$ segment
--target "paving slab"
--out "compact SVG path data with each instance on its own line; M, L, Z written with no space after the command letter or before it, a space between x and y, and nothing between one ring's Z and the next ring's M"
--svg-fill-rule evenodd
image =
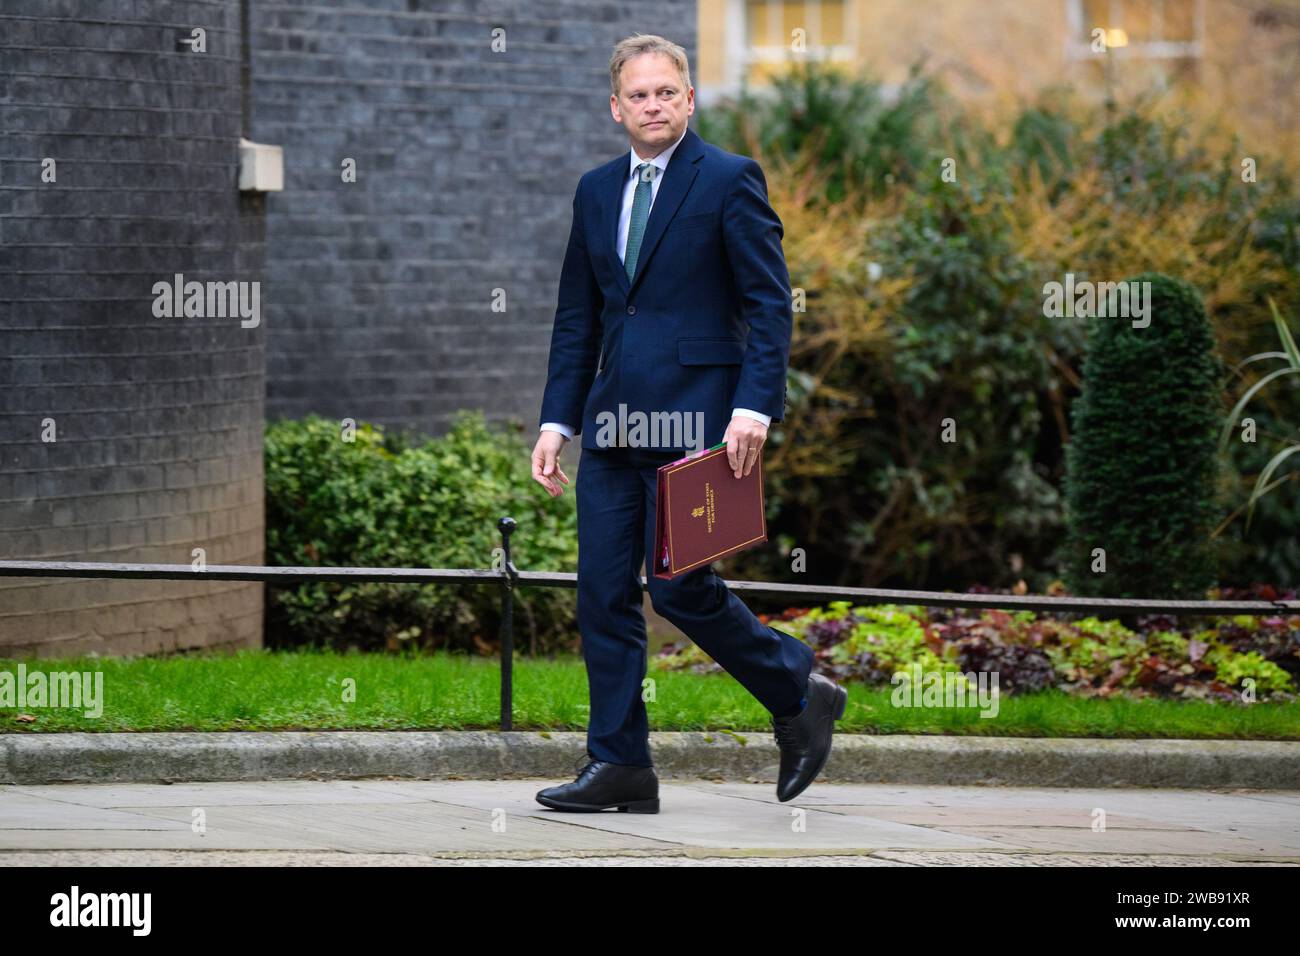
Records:
M776 860L836 858L832 865L944 865L991 860L996 865L1029 865L1028 860L1078 860L1080 865L1119 865L1121 861L1206 860L1265 865L1300 864L1300 794L1286 792L944 787L817 783L796 800L783 805L767 784L660 781L660 814L565 813L540 806L533 794L554 779L458 781L421 780L0 786L0 865L37 865L84 856L112 865L145 858L161 865L227 865L289 859L398 865L441 865L447 861L508 861L522 865L555 865L564 860ZM1105 810L1105 831L1091 828L1097 807ZM203 828L191 826L200 810Z
M792 867L821 866L906 867L928 865L885 859L878 855L850 854L807 856L742 856L712 855L704 856L655 854L651 855L557 855L500 857L455 855L441 856L422 854L369 854L297 851L232 852L146 851L80 851L0 852L0 866L92 867L97 866L157 867L162 866L228 866L305 867L516 866L539 867L610 866L698 867L729 866ZM947 859L940 854L935 854L937 860Z

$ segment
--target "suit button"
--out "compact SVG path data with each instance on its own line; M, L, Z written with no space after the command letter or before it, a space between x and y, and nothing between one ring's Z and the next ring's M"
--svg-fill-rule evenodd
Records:
M627 315L636 315L636 307L631 305L627 307Z

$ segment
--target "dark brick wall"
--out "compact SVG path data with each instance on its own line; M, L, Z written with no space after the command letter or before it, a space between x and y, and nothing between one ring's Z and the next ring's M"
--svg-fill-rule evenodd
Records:
M268 416L323 413L439 433L457 408L480 407L493 419L513 418L535 433L573 190L581 173L627 149L626 133L609 116L608 58L615 41L635 32L664 33L695 56L695 0L654 2L521 2L517 0L295 0L252 4L253 139L285 147L286 190L268 199ZM343 184L339 166L346 156L357 160L357 183ZM494 54L490 40L495 27L505 28L506 51ZM493 289L505 289L507 311L492 311Z
M182 272L187 280L259 281L264 213L259 199L241 200L236 178L241 118L239 0L0 0L0 520L0 554L6 558L190 563L192 548L204 547L209 564L261 563L263 555L262 466L264 328L243 329L237 318L154 318L152 284ZM250 584L0 578L0 654L137 653L201 646L261 644L262 586ZM202 54L176 49L175 37L204 26L209 50ZM45 157L57 161L57 183L40 181ZM57 425L57 442L40 440L46 418Z
M398 0L233 0L0 0L0 519L0 558L188 563L199 546L213 564L263 561L262 440L264 417L314 412L439 433L459 408L479 408L534 432L574 186L580 173L627 149L626 137L608 114L607 59L615 41L633 32L663 32L694 53L696 10L693 0L654 3ZM220 582L109 582L0 578L0 655L147 652L209 645L254 646L261 641L262 586ZM177 273L198 281L262 281L263 325L251 330L228 318L154 318L152 285ZM285 149L286 190L262 199L236 190L239 133ZM176 48L195 25L207 29L206 54ZM44 157L58 161L58 183L39 180ZM357 183L339 178L344 157L357 160ZM40 441L45 419L56 423L58 442ZM493 29L505 29L506 52L492 51ZM507 311L492 311L495 289L505 290Z

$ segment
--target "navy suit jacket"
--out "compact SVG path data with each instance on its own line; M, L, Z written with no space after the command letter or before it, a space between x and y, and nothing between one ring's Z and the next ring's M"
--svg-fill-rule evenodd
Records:
M599 413L657 412L703 413L703 442L687 449L685 442L658 446L687 450L719 444L734 407L749 408L783 421L792 319L792 294L782 246L783 225L768 202L765 178L757 162L710 145L688 128L666 166L648 219L633 278L629 281L617 247L618 222L629 165L628 153L582 175L574 195L572 223L560 279L544 395L538 424L560 422L573 426L584 448L596 448Z

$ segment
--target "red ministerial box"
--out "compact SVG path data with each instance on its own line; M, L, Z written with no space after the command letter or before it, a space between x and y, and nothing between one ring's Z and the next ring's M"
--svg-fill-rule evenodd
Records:
M671 579L700 566L767 541L761 454L748 475L737 478L729 464L725 442L658 468L654 576L663 579Z

